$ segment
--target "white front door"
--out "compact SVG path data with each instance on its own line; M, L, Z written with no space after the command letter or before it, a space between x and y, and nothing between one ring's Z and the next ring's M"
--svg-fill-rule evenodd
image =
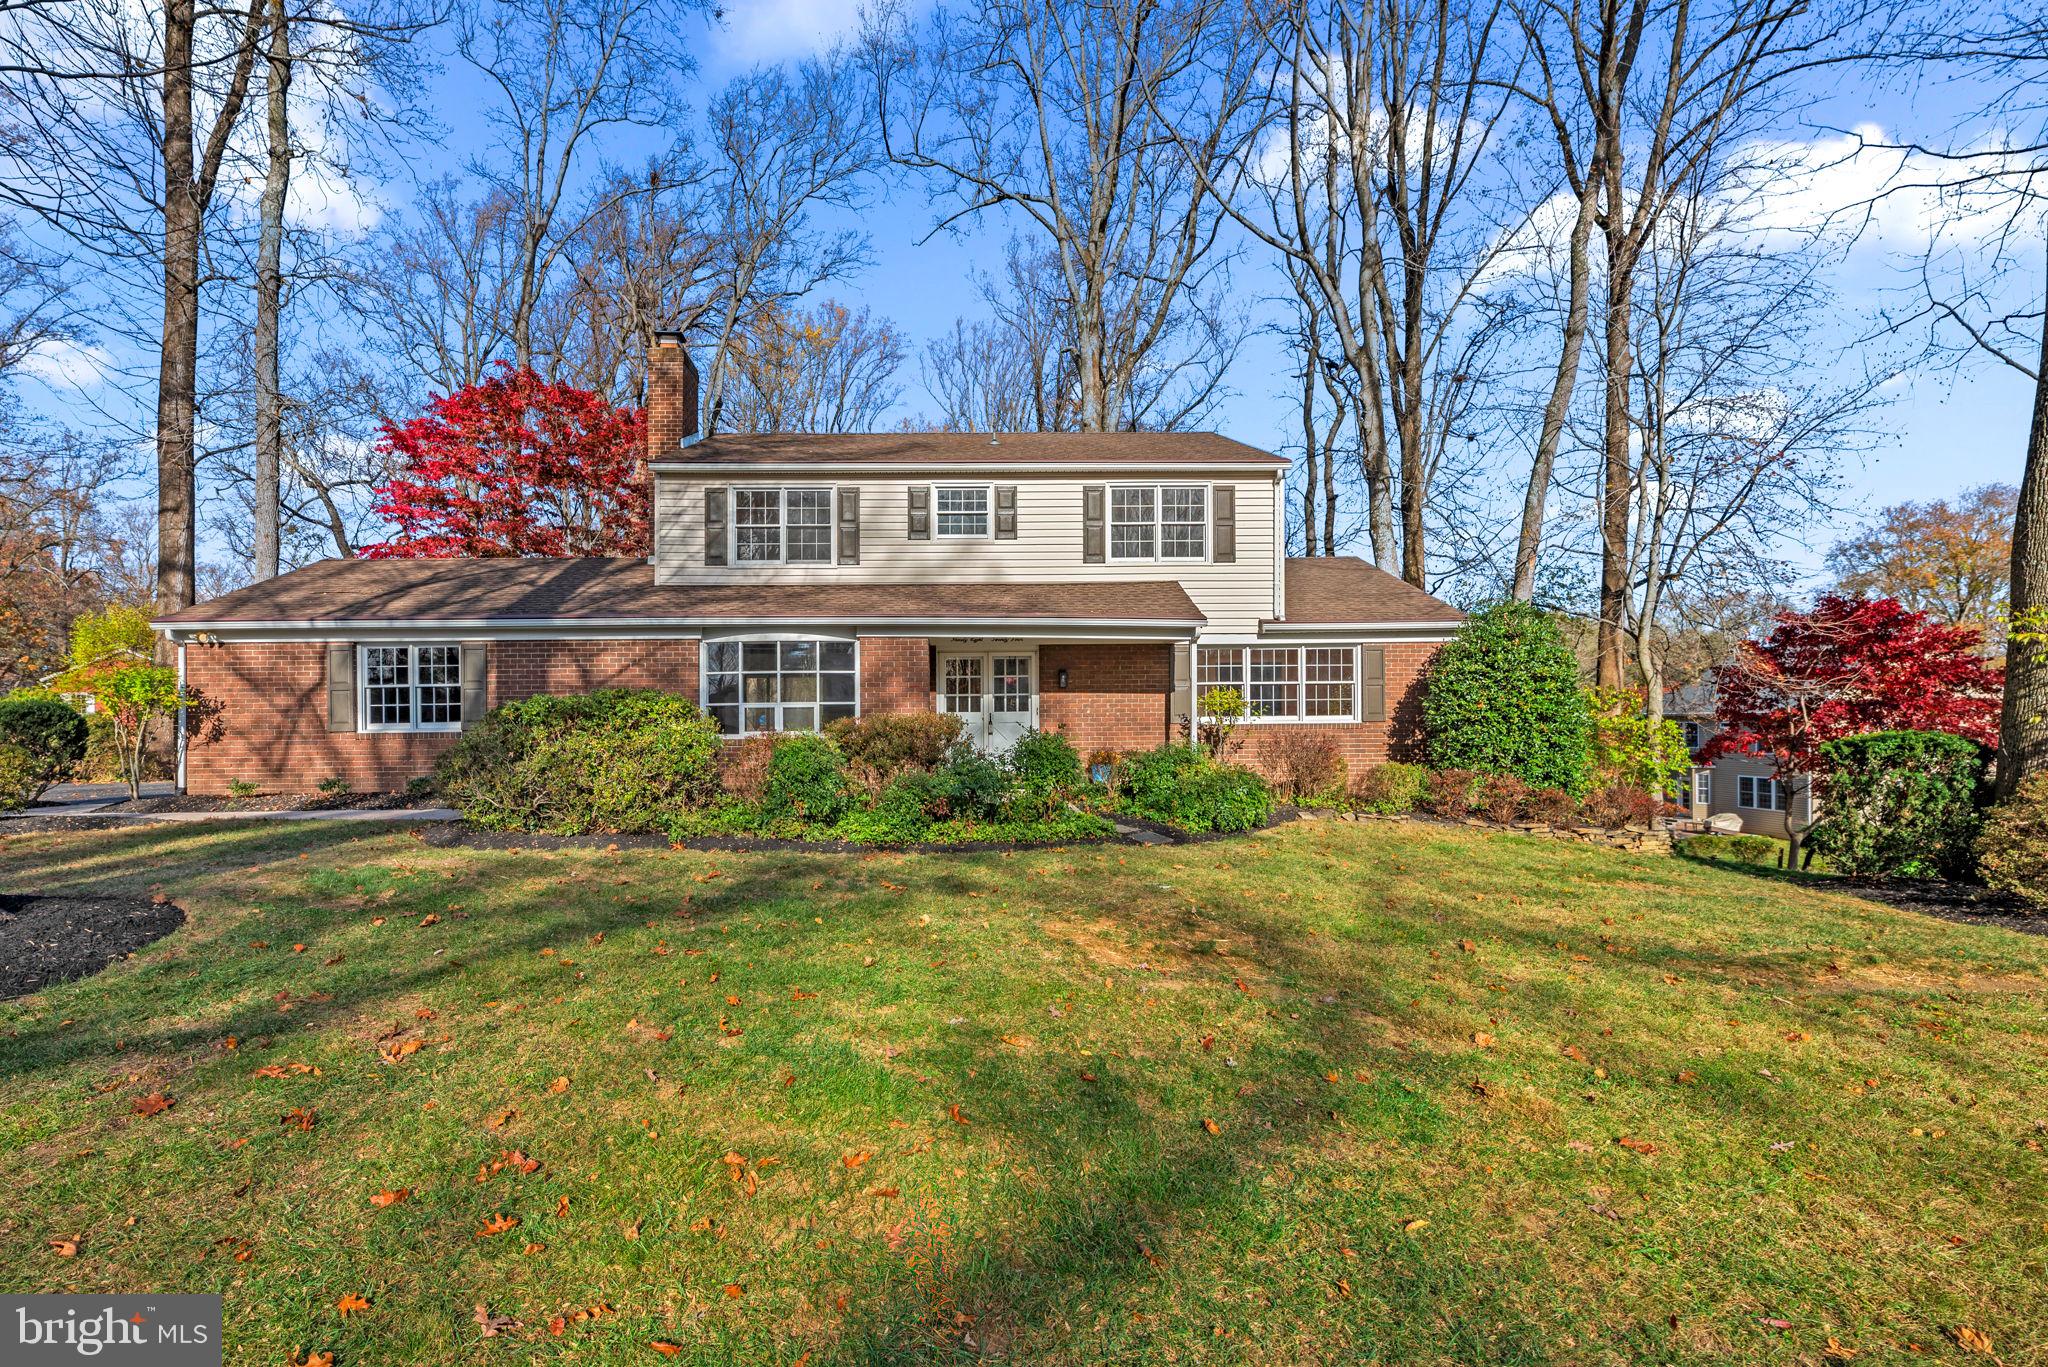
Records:
M1005 753L1028 731L1036 727L1039 713L1034 654L1027 652L992 652L984 654L948 654L940 656L939 711L960 717L965 738L986 754Z

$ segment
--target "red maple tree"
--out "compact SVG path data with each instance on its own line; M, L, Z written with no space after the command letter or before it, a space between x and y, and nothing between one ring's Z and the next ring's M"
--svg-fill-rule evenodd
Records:
M395 461L397 473L377 490L377 512L397 527L392 539L361 549L366 558L486 556L646 556L652 549L652 483L644 459L645 425L641 410L613 408L593 392L544 380L533 371L501 364L497 374L447 396L432 398L426 413L401 425L384 424L378 450Z
M1716 674L1718 733L1699 750L1698 762L1709 763L1725 753L1755 753L1773 756L1782 772L1811 775L1820 766L1818 747L1829 740L1887 730L1943 731L1996 745L2004 671L1981 656L1978 629L1948 625L1890 599L1826 594L1807 612L1782 612L1765 640L1743 642L1734 663Z

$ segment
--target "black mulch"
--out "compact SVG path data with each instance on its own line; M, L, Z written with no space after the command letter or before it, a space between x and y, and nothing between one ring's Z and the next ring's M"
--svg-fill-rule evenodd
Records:
M429 797L414 799L401 794L379 793L347 793L332 795L317 793L294 793L237 797L210 795L169 795L125 800L100 808L101 812L133 815L187 812L220 813L286 811L314 811L340 808L378 810L441 806L440 799Z
M176 930L186 920L184 911L170 902L156 902L146 896L107 897L23 896L0 893L0 999L20 997L54 984L87 976Z
M908 843L899 845L876 845L831 841L782 839L747 836L700 836L673 842L664 835L645 833L570 835L493 831L458 822L422 823L409 834L431 847L508 850L587 849L679 849L704 852L808 853L868 855L882 853L990 853L1113 843L1117 838L1027 842Z
M2027 904L2015 897L1972 886L1935 880L1899 879L1844 879L1827 881L1827 890L1843 892L1903 909L1912 910L1957 923L1991 925L2035 935L2048 935L2048 915L2029 911Z

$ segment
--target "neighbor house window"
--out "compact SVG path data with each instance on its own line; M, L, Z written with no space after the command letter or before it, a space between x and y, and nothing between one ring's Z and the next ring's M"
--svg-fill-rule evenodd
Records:
M369 731L453 731L461 727L461 647L453 644L426 645L366 645L361 648L360 667L362 728Z
M936 534L940 539L987 539L990 534L990 512L991 492L988 486L938 486L934 491Z
M1203 648L1197 652L1197 695L1219 688L1236 688L1245 699L1252 719L1350 720L1355 714L1357 654L1352 646L1313 646L1305 647L1243 647Z
M706 642L703 647L704 702L707 711L727 737L818 730L829 722L856 715L857 648L854 642L825 640L723 641Z
M1743 808L1757 810L1788 811L1788 794L1785 784L1775 779L1744 775L1738 777L1738 790L1737 805Z
M1689 753L1698 751L1704 740L1701 724L1696 721L1686 721L1681 723L1683 741Z
M1157 486L1112 486L1109 511L1110 559L1202 560L1207 556L1207 487L1198 485L1165 485Z
M1695 768L1692 777L1692 799L1695 806L1710 806L1712 801L1712 770L1707 768Z
M734 561L744 564L830 564L833 548L832 508L834 492L828 488L739 488L733 490Z

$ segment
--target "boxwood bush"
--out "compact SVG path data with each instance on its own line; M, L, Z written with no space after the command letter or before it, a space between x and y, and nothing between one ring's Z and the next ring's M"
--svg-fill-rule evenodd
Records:
M2012 894L2035 906L2048 911L2048 773L2041 773L2024 782L2012 798L1989 811L1976 844L1978 870L1986 884L1995 890Z
M1936 731L1890 731L1828 741L1819 748L1824 767L1819 818L1807 834L1808 843L1835 871L1852 875L1962 878L1973 864L1972 845L1979 831L1989 750L1976 741Z
M825 824L836 822L852 804L853 788L844 756L832 738L814 733L792 733L777 738L770 753L766 783L760 804L763 815L771 821L790 819Z
M1432 768L1513 774L1532 787L1558 787L1577 795L1585 791L1590 760L1590 713L1579 683L1578 666L1555 621L1531 604L1509 601L1473 614L1434 658L1424 684L1422 711L1427 755Z
M436 788L470 821L486 827L570 834L667 830L673 815L708 803L717 793L718 728L687 698L656 690L610 689L585 695L537 696L500 705L462 735L436 767Z
M88 733L86 718L67 704L48 696L0 700L0 745L8 748L5 777L0 779L0 808L22 807L40 795L48 786L71 777L85 758Z

